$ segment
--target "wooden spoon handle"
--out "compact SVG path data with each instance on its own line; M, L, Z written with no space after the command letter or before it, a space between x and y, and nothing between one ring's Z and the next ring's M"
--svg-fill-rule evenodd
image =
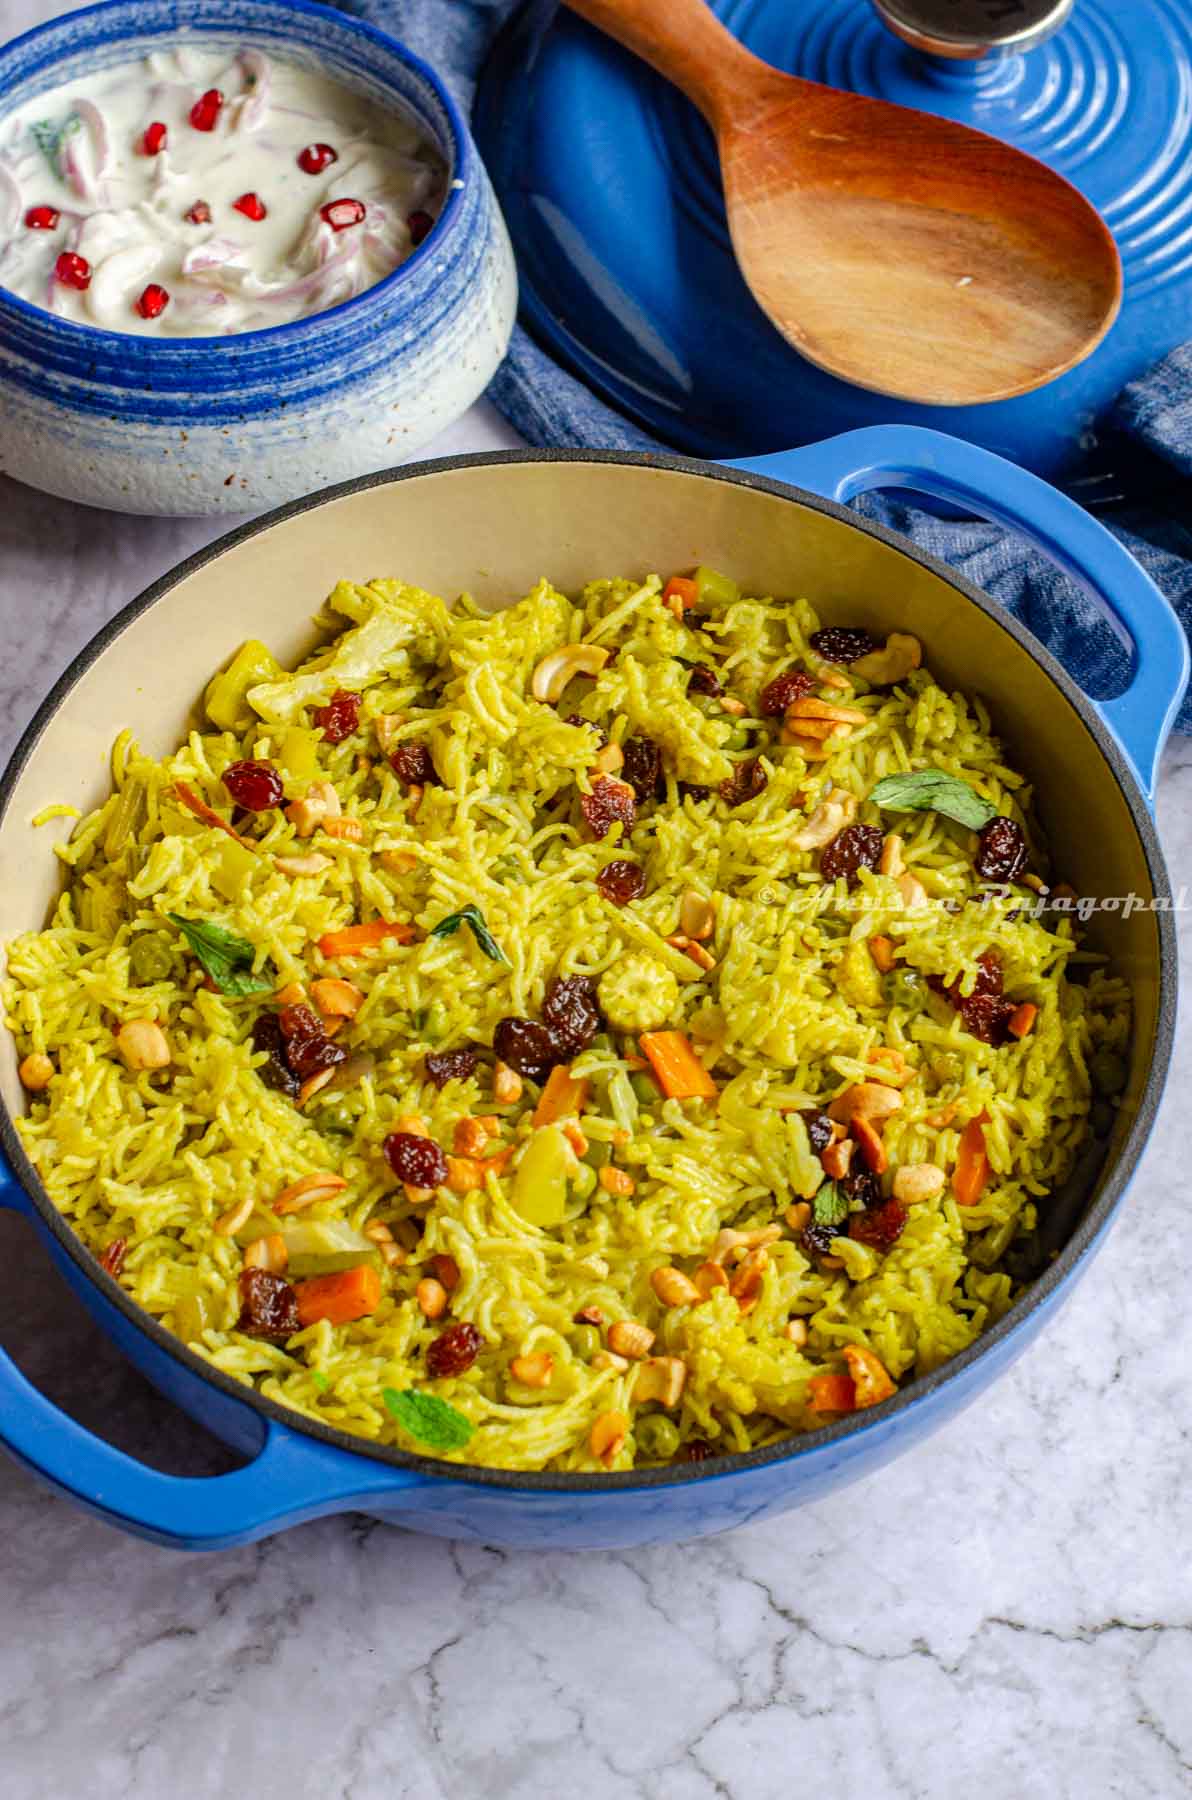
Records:
M738 108L750 87L755 87L761 74L772 77L774 72L738 42L701 0L565 0L572 10L641 58L684 92L714 126L735 101Z

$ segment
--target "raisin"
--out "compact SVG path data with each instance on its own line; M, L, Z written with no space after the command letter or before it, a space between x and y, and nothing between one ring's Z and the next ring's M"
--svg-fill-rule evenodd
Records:
M223 771L223 784L237 805L252 813L264 811L279 805L284 797L284 786L279 772L269 760L235 760Z
M986 880L1008 882L1016 881L1026 868L1028 857L1028 848L1022 828L1010 818L999 815L992 819L982 828L974 866L978 875Z
M300 1090L301 1083L290 1067L286 1055L286 1044L277 1015L263 1012L255 1021L251 1033L251 1042L255 1052L264 1052L268 1060L258 1068L257 1074L266 1086L283 1092L295 1098Z
M390 765L400 781L406 786L441 785L433 763L428 745L420 741L411 741L397 746L389 757Z
M441 1149L432 1139L408 1132L398 1131L387 1136L382 1144L383 1151L395 1176L405 1184L418 1188L432 1189L446 1183L448 1172L446 1157Z
M429 1346L426 1353L427 1374L436 1379L459 1376L473 1365L486 1341L472 1322L461 1321L448 1327Z
M451 1079L464 1080L474 1072L477 1060L477 1050L471 1046L464 1046L449 1051L428 1053L424 1060L427 1075L437 1088L443 1088Z
M813 1222L805 1227L801 1233L799 1241L806 1254L814 1260L832 1254L833 1241L840 1234L837 1228L824 1224Z
M771 717L781 717L795 701L806 696L815 685L812 677L805 672L791 670L772 680L762 691L759 702L761 715Z
M867 1167L861 1166L850 1170L837 1184L839 1189L851 1204L859 1201L867 1210L880 1208L884 1201L878 1177Z
M900 1236L909 1216L906 1207L891 1198L882 1205L850 1216L848 1234L852 1240L870 1246L883 1254L889 1251Z
M802 1111L800 1115L804 1123L811 1149L818 1156L832 1143L834 1136L833 1124L827 1113L823 1109L815 1108Z
M691 668L687 688L688 693L702 695L715 698L721 696L724 691L719 678L714 669L704 664L697 664Z
M242 1306L236 1329L246 1335L283 1342L299 1330L297 1297L294 1289L283 1277L263 1268L244 1268L239 1277L239 1288Z
M964 1027L971 1035L994 1046L1004 1044L1008 1036L1008 1022L1015 1009L1014 1003L1003 996L1003 967L998 953L990 948L977 959L975 978L972 993L965 997L961 992L961 979L947 985L938 977L928 977L929 985L947 998L960 1013Z
M736 762L733 774L719 785L719 794L728 805L734 807L754 798L766 789L769 779L757 758Z
M346 1059L346 1051L328 1037L318 1016L306 1005L284 1007L278 1017L281 1034L285 1042L285 1056L290 1069L302 1082L322 1069L334 1066Z
M824 661L837 664L849 664L872 652L878 647L876 641L868 631L863 628L831 627L815 631L808 640L812 648Z
M712 790L706 785L684 782L678 784L680 797L685 798L689 797L698 802L706 801L710 797Z
M643 894L646 887L646 877L639 865L629 860L619 859L607 864L596 877L596 886L602 896L617 906L623 907Z
M531 1020L517 1017L506 1017L497 1022L493 1036L493 1048L496 1056L519 1074L536 1081L542 1081L558 1059L555 1039L547 1027Z
M855 886L857 873L862 868L876 870L879 866L885 836L877 827L861 824L854 824L844 828L823 850L820 863L821 873L826 880L833 880L846 875L850 887Z
M313 714L314 725L322 729L325 741L337 745L357 731L362 697L356 692L340 689L335 691L329 703L316 709Z
M636 800L642 804L661 797L665 790L660 747L645 737L634 736L627 739L622 746L623 757L622 778L632 789Z
M712 1458L716 1455L716 1451L706 1439L698 1438L690 1439L684 1448L683 1454L686 1461L696 1463Z
M123 1237L117 1237L108 1244L99 1258L100 1265L111 1277L116 1278L120 1273L128 1250L128 1240Z
M554 979L547 988L542 1008L542 1019L555 1047L558 1060L569 1060L588 1047L601 1028L603 1019L596 997L596 983L588 976L574 976Z
M603 839L615 823L621 823L623 839L632 830L636 817L635 790L626 782L603 774L596 777L590 793L582 795L580 805L585 822L595 838Z

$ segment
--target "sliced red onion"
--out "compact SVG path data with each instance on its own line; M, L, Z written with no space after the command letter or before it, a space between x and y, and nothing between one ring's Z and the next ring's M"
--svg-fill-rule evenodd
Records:
M255 83L241 114L244 129L251 131L258 129L268 115L272 86L271 62L261 51L249 49L242 51L237 59L244 74L253 77Z

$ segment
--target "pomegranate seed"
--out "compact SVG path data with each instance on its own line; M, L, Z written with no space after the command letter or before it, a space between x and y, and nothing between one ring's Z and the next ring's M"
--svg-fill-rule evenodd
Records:
M89 287L92 277L91 266L87 260L78 254L70 252L62 252L58 257L55 264L55 277L63 285L84 291Z
M168 134L166 124L156 120L148 125L143 135L142 142L142 153L147 156L154 156L158 154L165 148Z
M201 199L196 201L184 215L186 221L197 225L211 222L212 216L210 207L206 201Z
M220 90L213 88L203 93L190 110L190 123L197 131L210 132L214 130L224 103L224 96Z
M258 222L264 219L267 215L267 210L264 204L256 193L250 191L240 196L232 203L234 208L251 220Z
M432 229L434 222L432 216L423 210L416 210L408 216L407 223L412 243L416 247L422 243Z
M321 207L320 215L335 231L339 232L362 222L366 214L366 207L357 199L345 198L330 202Z
M263 811L279 805L284 796L283 782L275 766L266 759L233 761L223 772L223 785L237 805L251 812Z
M167 289L159 284L151 283L145 289L136 303L135 309L143 319L152 319L158 317L165 309L171 299Z
M298 166L306 173L316 175L338 160L338 153L330 144L319 143L306 146L297 157Z
M60 212L50 205L39 205L27 209L24 222L27 228L33 230L55 230L60 222Z

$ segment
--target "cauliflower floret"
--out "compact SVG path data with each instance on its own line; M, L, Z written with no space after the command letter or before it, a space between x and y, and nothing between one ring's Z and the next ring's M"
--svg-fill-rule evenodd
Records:
M672 971L656 957L642 953L628 956L604 972L598 984L598 996L601 1007L610 1024L616 1029L628 1032L640 1032L659 1028L674 1016L679 998L679 983Z

